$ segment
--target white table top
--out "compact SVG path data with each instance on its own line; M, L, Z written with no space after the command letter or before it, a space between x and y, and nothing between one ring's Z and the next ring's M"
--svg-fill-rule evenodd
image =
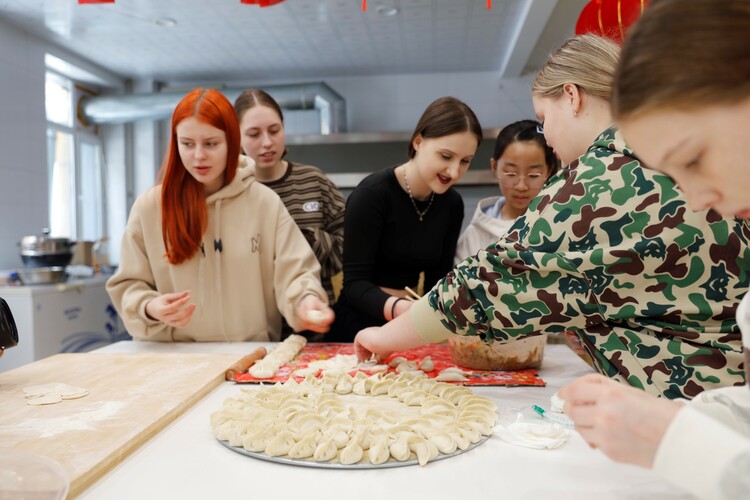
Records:
M355 499L359 500L492 498L513 499L622 499L691 498L643 469L612 462L601 453L590 449L575 431L569 442L555 450L533 450L512 445L495 436L476 448L458 456L421 466L411 466L371 470L341 470L298 467L258 460L227 449L213 437L208 416L220 408L226 398L236 394L242 386L228 382L223 384L84 492L79 498L92 499L208 498L257 499ZM549 409L550 396L564 384L592 370L565 345L547 345L540 375L547 383L547 387L472 387L475 392L493 400L498 407L500 421L511 416L514 409L523 409L524 415L534 418L528 406L534 403ZM97 352L251 352L263 343L181 343L121 342L102 348Z

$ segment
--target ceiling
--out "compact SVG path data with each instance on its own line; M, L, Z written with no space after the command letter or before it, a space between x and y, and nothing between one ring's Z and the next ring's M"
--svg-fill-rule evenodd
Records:
M267 8L241 4L239 0L116 0L115 4L78 5L76 0L0 0L0 19L62 47L122 77L171 82L242 78L265 80L333 76L490 71L497 71L500 77L516 77L538 68L550 50L572 34L576 19L586 0L493 0L491 9L487 9L487 0L370 0L363 12L361 0L288 0ZM389 7L398 10L394 16L382 15Z

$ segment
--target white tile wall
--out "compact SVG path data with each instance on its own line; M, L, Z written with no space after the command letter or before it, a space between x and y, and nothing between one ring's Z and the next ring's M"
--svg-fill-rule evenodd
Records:
M47 181L46 168L47 157L45 112L44 107L44 49L39 41L23 32L0 21L0 97L0 171L0 269L16 268L22 265L17 244L22 236L37 233L48 224Z
M45 103L45 53L49 51L61 56L68 56L60 49L0 20L0 269L14 269L22 265L17 244L24 235L39 234L42 228L49 225L47 155ZM102 69L101 74L111 81L112 74ZM93 67L90 63L82 62L90 72ZM124 169L124 163L115 163L117 168ZM68 57L71 62L80 63L75 57Z

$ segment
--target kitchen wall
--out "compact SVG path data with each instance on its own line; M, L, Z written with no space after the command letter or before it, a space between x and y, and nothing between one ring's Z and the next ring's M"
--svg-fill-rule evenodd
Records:
M136 81L128 84L109 72L0 20L0 143L3 153L0 165L0 269L19 267L21 263L16 244L22 236L37 233L48 224L48 195L46 125L44 102L45 70L45 53L51 53L78 66L108 82L111 87L133 92L150 92L158 89L154 81ZM453 95L465 101L474 109L484 128L497 128L515 120L533 116L528 90L531 76L502 80L493 72L390 75L345 77L311 77L304 81L324 81L346 99L349 132L410 132L427 104L441 95ZM104 141L107 214L110 258L113 263L119 262L119 246L132 200L153 184L163 152L166 125L163 121L101 127L100 133ZM367 151L368 162L353 161L352 154L343 147L318 166L327 171L365 173L373 170L373 165L386 166L393 163L394 149L371 147ZM308 132L315 121L308 112L291 112L287 116L290 134ZM484 186L478 194L469 192L478 188L465 188L467 217L471 213L478 197L496 193L494 186ZM291 146L293 159L318 163L309 146ZM262 81L220 82L228 86L257 86L293 82L271 79ZM479 159L472 168L487 169L485 158ZM174 81L173 86L187 84Z
M114 75L0 20L0 152L0 257L0 269L12 269L22 265L17 244L24 235L40 234L41 229L49 224L46 127L45 104L45 54L49 52L105 79L115 86L119 83Z
M45 82L44 49L36 39L0 21L0 114L0 224L0 269L22 266L17 245L23 235L39 233L48 222L47 180L47 154L44 94Z

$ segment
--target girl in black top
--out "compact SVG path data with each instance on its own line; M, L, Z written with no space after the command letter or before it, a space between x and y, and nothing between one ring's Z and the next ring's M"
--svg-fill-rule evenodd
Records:
M358 185L347 200L344 222L344 282L342 292L334 308L336 320L326 337L327 341L351 342L359 330L371 326L379 326L408 310L411 304L406 298L405 287L417 289L420 273L424 272L424 289L429 289L452 268L452 261L463 218L463 200L452 186L466 172L482 138L482 129L474 113L466 104L452 97L443 97L430 104L423 114L411 138L408 149L409 160L404 164L371 174Z

